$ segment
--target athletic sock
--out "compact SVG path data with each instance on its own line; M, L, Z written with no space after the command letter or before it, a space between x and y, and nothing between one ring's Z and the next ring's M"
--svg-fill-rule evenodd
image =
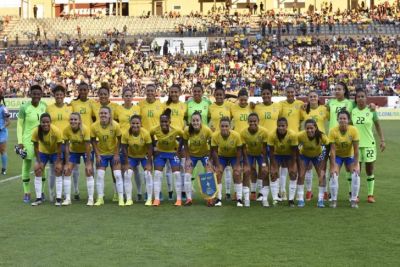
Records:
M304 185L297 185L297 200L304 201Z
M89 200L93 200L94 198L94 178L93 176L89 176L88 178L87 176L87 184L88 198Z
M35 182L34 180L35 188L36 198L41 198L42 196L42 177L36 177L35 175Z
M64 183L63 187L64 185L64 192L66 200L70 200L71 199L70 195L71 197L71 176L64 176L63 183Z
M294 200L295 192L296 194L297 181L295 180L290 180L289 185L289 196L288 200Z
M161 188L161 184L162 172L157 170L155 170L154 173L154 179L153 183L154 191L154 196L155 200L159 200Z
M237 200L242 200L243 187L242 183L236 184L235 182L234 186L237 197Z
M221 200L222 198L222 184L218 184L218 187L217 198Z
M62 176L59 176L55 177L55 182L56 194L56 198L61 199L62 197L63 182L63 178Z
M282 192L286 192L286 183L288 172L288 168L281 168L280 171L280 182L279 180L280 187L280 191Z
M178 171L174 172L173 173L174 181L175 185L176 197L177 200L181 200L182 198L182 186L180 172Z
M278 199L279 185L278 181L271 181L270 185L271 189L272 198L273 200L277 200Z
M153 186L153 179L152 175L150 171L145 170L144 173L146 185L147 198L148 200L152 200Z
M6 152L5 152L1 155L2 167L3 169L7 169L8 161L8 157Z
M255 183L251 182L250 187L249 191L250 189L252 193L255 192L256 192L257 184L258 183Z
M308 192L312 191L312 186L313 174L312 170L307 170L305 174L305 184L304 184L306 189Z
M139 165L138 167L134 169L134 177L137 190L137 194L142 194L142 173L139 169Z
M79 194L79 165L75 165L75 167L73 169L72 174L73 180L74 194L77 195Z
M30 172L31 168L32 160L28 159L24 159L22 163L22 177L24 193L27 194L31 193L30 192Z
M103 198L104 196L104 182L105 170L99 169L97 171L96 186L98 198Z
M352 201L356 201L359 193L360 185L360 176L355 172L353 172L352 175L352 182L351 199Z
M113 172L116 179L116 186L119 199L123 198L124 188L124 184L122 176L121 170L114 170Z
M192 199L192 189L191 176L193 176L189 173L185 173L184 180L184 190L186 193L187 200L188 199Z
M263 196L263 201L268 201L268 199L270 188L269 186L263 186L261 190L260 191Z
M335 201L337 200L337 196L339 187L338 176L335 174L333 174L330 179L329 184L331 194L331 198L334 202Z
M256 184L256 191L257 189L259 193L263 187L263 180L261 179L257 179Z
M124 178L124 187L126 195L126 199L128 200L132 200L132 182L131 177L132 179L133 171L131 169L127 169L129 170L125 171Z
M367 176L367 186L368 196L373 196L374 194L374 186L375 182L374 175L370 175L372 176Z
M350 172L346 172L346 179L348 183L348 192L351 192L352 190L352 173Z
M225 192L226 194L230 194L231 192L232 176L232 171L230 167L226 167L224 171L225 173Z
M320 200L318 201L324 200L324 195L326 187L322 186L319 186L318 200Z

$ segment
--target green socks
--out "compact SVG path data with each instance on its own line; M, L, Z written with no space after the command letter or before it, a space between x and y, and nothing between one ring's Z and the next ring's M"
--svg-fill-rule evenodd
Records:
M367 184L368 196L373 196L374 194L374 186L375 182L374 175L370 175L372 176L367 176Z

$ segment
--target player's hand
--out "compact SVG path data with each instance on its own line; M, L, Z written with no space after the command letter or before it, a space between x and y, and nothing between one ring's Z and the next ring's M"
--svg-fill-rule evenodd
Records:
M382 153L385 149L386 148L385 141L381 141L380 144L380 150Z
M56 173L61 172L62 172L62 161L59 159L58 159L55 164L55 171Z
M150 161L151 160L147 160L146 167L145 165L145 170L146 170L150 172L152 171L152 165Z
M101 159L100 155L96 155L96 166L100 166L101 160Z
M190 158L186 158L185 165L185 171L191 169L192 167L192 160Z
M213 166L214 165L212 165L210 160L208 160L206 164L206 171L209 172L215 172L215 170Z
M377 107L377 105L373 103L371 103L368 105L370 110L371 111L373 112L376 111Z
M113 164L117 165L118 163L119 165L120 161L119 155L114 155L113 160Z
M256 105L254 102L250 102L249 105L251 109L254 109Z
M354 172L358 174L359 174L360 170L360 167L358 162L356 162L353 167L353 172Z
M93 174L93 170L92 165L90 161L91 160L88 160L85 165L85 170L88 176L92 176Z
M243 174L245 175L251 172L250 165L248 164L243 164Z

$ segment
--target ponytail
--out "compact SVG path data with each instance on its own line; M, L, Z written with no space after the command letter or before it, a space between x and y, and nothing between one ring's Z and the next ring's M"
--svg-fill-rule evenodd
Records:
M337 84L340 85L343 87L344 91L344 96L346 99L350 99L350 94L347 84L344 82L342 81Z
M162 117L164 116L167 117L170 121L171 117L171 112L172 112L170 108L165 109L164 111L160 116L160 120L161 118Z

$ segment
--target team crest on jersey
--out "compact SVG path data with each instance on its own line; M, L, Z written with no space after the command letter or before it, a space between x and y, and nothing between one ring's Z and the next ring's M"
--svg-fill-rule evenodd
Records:
M199 183L200 191L202 195L205 199L211 199L215 197L217 193L217 181L215 175L212 173L201 173L203 174L199 174L199 180L198 178Z

